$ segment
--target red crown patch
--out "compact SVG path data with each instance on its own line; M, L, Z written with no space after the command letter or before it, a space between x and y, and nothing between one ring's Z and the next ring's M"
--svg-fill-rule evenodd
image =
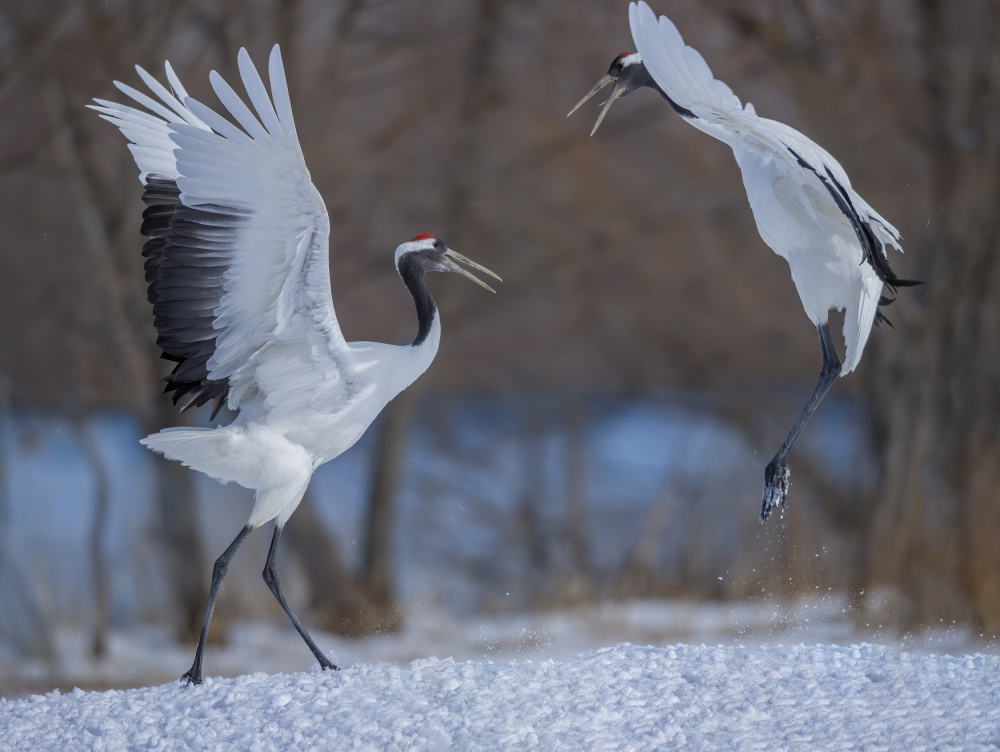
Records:
M409 242L413 242L435 237L431 234L427 233L422 233L412 238Z

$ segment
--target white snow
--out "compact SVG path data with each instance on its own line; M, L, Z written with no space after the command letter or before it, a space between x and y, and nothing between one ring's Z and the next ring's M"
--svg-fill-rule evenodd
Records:
M619 642L658 645L677 643L744 645L876 643L903 652L959 655L976 652L997 654L1000 645L956 624L904 634L874 622L866 626L842 596L827 595L790 601L760 599L746 602L712 602L658 599L596 602L543 611L457 617L441 607L425 604L404 608L401 630L351 639L332 635L312 624L312 636L337 665L389 663L401 666L430 655L449 656L457 660L557 660ZM0 695L10 699L57 688L118 689L149 686L174 680L190 667L194 644L179 643L167 625L131 625L114 626L107 636L106 653L98 659L92 655L93 632L86 625L62 626L55 630L53 662L27 658L8 642L0 639ZM282 612L268 619L240 619L215 625L222 642L209 644L205 667L207 675L233 677L252 672L285 673L308 670L315 660Z
M358 663L338 672L246 675L233 679L208 678L199 688L174 682L159 687L98 693L75 691L0 702L0 750L173 750L519 749L572 750L629 749L920 749L993 750L1000 744L1000 658L992 655L938 656L901 652L889 646L695 646L639 647L626 643L561 660L467 661L419 659L406 666Z

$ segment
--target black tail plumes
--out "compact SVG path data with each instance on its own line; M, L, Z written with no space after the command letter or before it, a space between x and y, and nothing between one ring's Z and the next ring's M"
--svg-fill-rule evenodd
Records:
M890 289L893 297L881 296L878 305L883 308L895 301L896 288L920 285L923 281L899 279L890 267L882 242L875 235L869 222L861 218L852 203L849 195L827 166L825 170L826 175L821 174L795 151L785 144L785 148L794 156L800 166L811 171L817 176L840 209L850 222L857 236L863 252L861 263L869 263L880 280ZM874 323L877 327L883 322L893 328L891 322L881 311L877 309Z

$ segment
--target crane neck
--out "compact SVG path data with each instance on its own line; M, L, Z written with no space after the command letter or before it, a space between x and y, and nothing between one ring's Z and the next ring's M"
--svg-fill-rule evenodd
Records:
M676 102L657 84L648 71L643 62L629 66L632 79L631 84L633 88L632 90L643 87L647 87L652 89L660 94L677 114L687 119L697 119L697 116L690 110L681 106Z
M398 269L399 274L414 300L418 321L418 330L415 338L411 346L418 347L426 341L438 316L436 305L424 281L425 272L418 260L408 253L400 259Z

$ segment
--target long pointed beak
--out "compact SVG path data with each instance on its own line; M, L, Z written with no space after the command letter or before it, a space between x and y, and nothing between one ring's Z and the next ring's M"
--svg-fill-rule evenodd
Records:
M601 110L598 118L591 132L590 136L592 137L602 122L605 116L616 99L620 97L625 90L622 88L616 88L611 95Z
M567 115L568 117L602 89L610 83L614 82L614 79L608 74L606 74L571 110Z
M450 271L457 272L473 281L491 292L496 292L493 288L460 266L456 262L462 263L490 276L502 282L500 277L493 272L456 252L449 248L445 252L445 258L450 262L449 267Z

